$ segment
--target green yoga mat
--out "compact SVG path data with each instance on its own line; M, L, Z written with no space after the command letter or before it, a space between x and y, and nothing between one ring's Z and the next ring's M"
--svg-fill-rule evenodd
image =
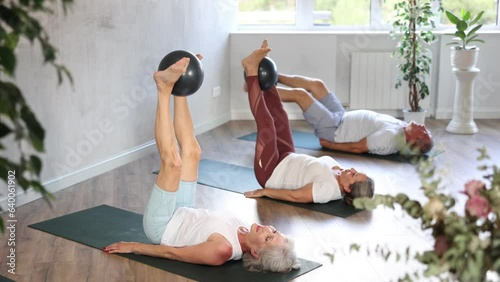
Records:
M142 215L106 205L102 205L31 225L29 227L36 229L95 248L100 249L112 243L120 241L132 241L150 243L143 231L142 220ZM241 261L230 261L218 267L192 264L165 259L133 254L117 254L117 255L155 267L193 280L213 282L224 281L289 281L321 266L321 264L300 258L301 268L284 274L280 273L263 273L249 272L244 269Z
M398 153L387 155L379 155L367 153L359 154L355 154L358 155L373 158L398 162L407 163L415 163L423 159L424 160L438 155L444 152L444 151L437 149L432 149L429 153L419 156L415 155L409 156L402 155ZM321 151L334 151L322 147L319 142L319 139L312 132L308 132L298 131L292 130L292 134L294 142L295 147L313 150ZM252 141L256 141L256 132L250 134L239 137L238 139L243 140ZM352 154L345 152L341 152L347 154Z
M204 185L220 189L243 194L245 192L255 190L261 188L255 177L253 168L246 167L205 159L199 163L199 176L198 183ZM332 201L324 204L310 203L296 203L271 199L271 200L313 211L320 212L344 218L348 217L362 210L360 210L346 204L341 200ZM153 173L157 174L158 170Z
M0 275L0 282L14 282L14 280L12 280L4 276Z

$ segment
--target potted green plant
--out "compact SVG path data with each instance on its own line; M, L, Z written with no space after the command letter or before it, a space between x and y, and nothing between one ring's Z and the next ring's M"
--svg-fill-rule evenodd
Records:
M400 74L397 78L395 87L398 88L402 86L404 82L408 87L408 95L409 109L403 109L406 121L414 121L418 123L424 124L426 111L420 107L420 101L426 98L430 94L426 79L430 72L430 67L432 59L430 51L426 46L431 44L436 41L436 37L432 30L435 26L434 20L436 15L432 6L432 0L401 0L394 5L396 14L392 23L391 37L398 40L396 50L393 52L403 60L397 67Z
M474 17L472 17L470 12L462 8L461 12L459 17L446 9L446 16L451 23L455 25L456 29L455 33L449 34L455 36L448 45L455 45L451 47L451 62L452 66L461 70L469 70L475 67L478 56L479 48L474 45L469 45L475 42L484 43L484 40L478 39L478 35L476 33L483 25L478 23L485 11L482 11Z

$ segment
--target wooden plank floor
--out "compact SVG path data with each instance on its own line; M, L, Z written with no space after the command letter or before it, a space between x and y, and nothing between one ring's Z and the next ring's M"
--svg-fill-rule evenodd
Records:
M368 256L364 253L350 253L349 246L354 242L374 248L377 244L389 246L396 250L404 251L408 245L416 251L431 247L433 242L431 236L420 231L418 223L396 211L380 208L371 212L365 211L345 219L301 209L263 199L246 199L241 195L198 185L197 207L226 211L240 217L250 223L255 222L274 225L278 230L295 238L297 251L300 257L322 263L322 267L300 277L294 281L392 281L403 273L422 267L415 263L408 264L392 262L387 263L375 256ZM58 192L52 209L41 199L17 208L18 227L16 231L16 275L9 275L6 263L0 264L0 275L19 281L190 281L185 278L63 239L26 227L30 224L102 204L113 206L142 213L155 178L150 172L158 168L159 160L158 155L151 155ZM428 119L427 124L436 139L436 145L446 151L435 159L435 163L449 173L443 178L449 192L457 195L467 180L482 176L476 169L477 148L487 146L495 164L500 164L500 120L476 120L480 131L474 135L456 135L445 132L448 121ZM318 156L324 154L332 154L344 167L354 167L371 175L376 183L376 193L391 193L404 192L417 198L421 196L418 175L412 165L338 153L328 153L297 149L298 152ZM254 121L233 121L198 136L204 158L252 167L254 143L235 139L255 130ZM7 238L4 234L1 245L0 261L5 262L8 254ZM304 121L292 121L293 129L312 130ZM324 253L335 252L333 265Z

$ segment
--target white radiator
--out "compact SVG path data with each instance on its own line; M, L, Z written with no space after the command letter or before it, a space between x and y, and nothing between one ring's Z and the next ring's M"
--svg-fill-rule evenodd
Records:
M388 52L353 52L351 55L351 70L350 93L350 109L390 110L402 109L408 106L407 97L407 86L403 85L401 88L395 89L397 59L391 57L392 53Z

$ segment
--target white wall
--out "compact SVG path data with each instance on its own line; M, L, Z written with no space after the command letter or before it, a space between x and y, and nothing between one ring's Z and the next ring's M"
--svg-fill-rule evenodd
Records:
M22 40L17 54L19 59L16 80L30 105L46 130L45 153L42 157L43 162L42 181L50 191L56 191L155 151L153 129L156 106L156 90L152 76L163 56L176 49L183 49L204 55L203 65L206 78L200 90L189 99L197 134L227 122L230 118L229 110L229 34L236 26L235 18L238 0L177 0L173 1L153 0L86 0L76 2L66 17L59 7L53 16L41 18L41 22L49 32L52 43L59 49L59 61L68 67L74 77L74 87L67 84L57 87L55 71L50 67L42 67L40 48ZM18 205L39 197L33 193L24 194L19 187ZM214 86L221 86L221 95L216 98L211 97ZM0 203L5 204L6 188L0 187ZM10 153L10 157L15 155L15 147Z
M230 85L231 93L231 112L233 119L252 119L246 96L242 89L243 79L240 62L251 50L258 47L263 39L268 39L273 50L269 55L276 63L280 72L298 74L320 78L334 91L344 105L349 107L350 75L350 54L355 51L393 52L396 43L386 32L332 33L260 33L242 32L231 34L231 73ZM480 58L477 66L482 70L475 83L475 98L474 118L500 118L500 73L497 68L498 62L495 49L500 42L500 34L482 34L481 37L486 40L486 44L481 44ZM449 46L445 46L449 38L443 36L435 44L429 47L433 57L430 80L430 96L424 100L422 105L428 108L428 115L440 118L451 118L455 87L455 79L451 71L449 55ZM301 110L297 106L285 105L291 119L302 119ZM388 113L401 117L400 110Z

